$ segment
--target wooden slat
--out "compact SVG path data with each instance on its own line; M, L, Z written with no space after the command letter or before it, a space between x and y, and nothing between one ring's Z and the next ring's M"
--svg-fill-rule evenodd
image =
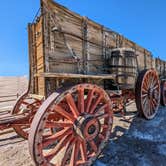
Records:
M34 75L37 77L41 77L54 78L84 78L99 79L114 79L115 77L116 76L111 74L107 75L106 74L104 75L105 74L101 75L90 75L76 74L62 73L42 73Z

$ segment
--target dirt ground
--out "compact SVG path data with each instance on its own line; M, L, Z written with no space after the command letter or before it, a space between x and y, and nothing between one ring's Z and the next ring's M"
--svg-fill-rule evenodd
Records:
M148 121L139 117L138 116L134 117L131 111L136 111L135 105L133 103L128 109L129 112L127 117L129 120L128 122L118 115L115 116L114 121L113 133L108 144L99 158L93 166L166 166L166 108L161 107L155 119ZM28 149L28 142L18 137L13 131L13 133L1 135L0 132L0 166L34 166L29 154Z

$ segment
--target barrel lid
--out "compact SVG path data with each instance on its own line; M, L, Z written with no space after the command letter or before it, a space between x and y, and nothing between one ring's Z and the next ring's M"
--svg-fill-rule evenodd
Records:
M120 48L115 48L110 51L112 52L116 52L117 51L122 52L127 51L134 52L136 51L132 48L129 48L124 47Z
M117 54L116 56L119 56L117 55L122 56L126 56L124 57L129 56L137 57L135 56L137 56L134 49L132 48L128 48L122 47L124 48L116 48L111 50L111 55L112 57L113 54L112 53Z

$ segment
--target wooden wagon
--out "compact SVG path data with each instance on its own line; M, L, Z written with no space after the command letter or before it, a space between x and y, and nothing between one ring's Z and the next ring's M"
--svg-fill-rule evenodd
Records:
M147 119L152 119L156 115L160 102L164 107L166 104L166 62L152 56L151 52L143 48L119 34L87 18L79 15L56 3L51 0L41 0L41 9L39 15L37 15L34 22L28 25L29 43L30 75L30 79L28 91L19 98L11 113L1 113L0 122L0 128L3 129L13 127L18 134L24 138L29 138L29 146L31 155L36 165L57 165L68 165L72 166L81 165L91 165L104 147L110 136L113 122L113 113L125 110L126 103L135 99L136 105L140 114Z

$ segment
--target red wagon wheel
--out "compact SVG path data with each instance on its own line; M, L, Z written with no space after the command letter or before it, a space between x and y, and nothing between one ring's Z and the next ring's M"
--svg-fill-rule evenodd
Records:
M16 114L20 114L29 113L28 118L27 118L23 121L24 122L19 124L13 125L13 128L18 135L25 139L28 139L28 136L31 122L32 122L34 115L39 107L40 107L42 103L43 102L37 99L35 99L31 97L26 93L23 94L23 95L19 97L12 111L11 112L12 115Z
M166 106L166 81L162 81L161 84L161 104L162 106Z
M30 152L33 159L36 165L44 166L48 165L61 166L66 166L91 165L96 158L104 147L105 143L108 141L111 131L113 121L113 117L111 109L111 104L110 100L108 96L103 89L94 85L88 84L81 84L73 87L66 91L61 94L54 93L44 102L35 116L30 130L29 141Z
M156 115L160 102L160 84L158 75L156 71L152 69L148 70L143 70L139 75L137 79L135 91L136 105L139 112L140 110L140 114L144 116L147 119L152 119Z

